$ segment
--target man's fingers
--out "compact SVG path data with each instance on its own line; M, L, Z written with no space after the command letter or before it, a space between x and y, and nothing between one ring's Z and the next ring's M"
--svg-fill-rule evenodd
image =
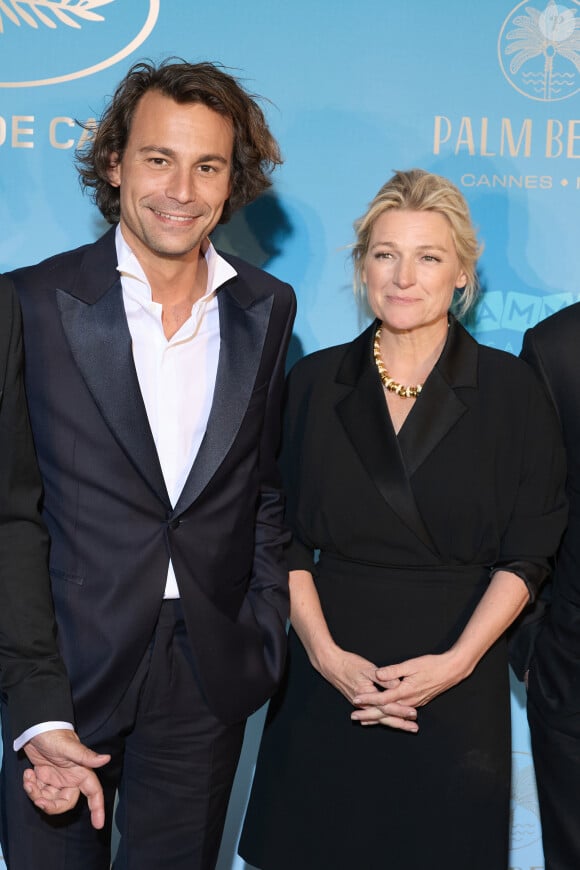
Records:
M71 809L76 805L80 793L78 788L60 788L46 783L36 778L34 775L24 778L24 788L28 796L33 803L49 815L59 814L67 811Z
M33 769L27 769L23 776L23 786L28 796L35 805L49 815L54 815L66 812L75 807L81 793L86 797L91 817L91 825L98 830L104 827L105 819L105 808L103 792L97 776L90 770L70 767L65 769L52 770L45 765L42 769L42 773L38 773ZM53 784L53 776L60 783L73 774L73 770L77 770L76 785Z
M49 798L43 796L33 801L35 806L36 806L48 815L58 815L73 809L77 802L78 798L78 792L76 796Z
M97 753L92 750L81 743L76 744L72 743L67 746L67 760L82 767L95 768L100 768L107 764L110 760L110 755Z
M87 800L91 816L91 823L94 829L103 829L105 822L105 809L103 793L100 789L99 792L87 796Z

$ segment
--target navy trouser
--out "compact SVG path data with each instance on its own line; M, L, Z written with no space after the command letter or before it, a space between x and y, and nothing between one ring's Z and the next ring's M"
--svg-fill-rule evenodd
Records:
M9 870L109 870L111 858L111 830L115 796L118 790L119 800L115 820L121 836L113 870L211 870L216 863L231 788L242 744L245 722L226 727L208 709L195 676L189 642L179 602L164 601L153 640L122 702L107 722L85 741L95 751L112 754L111 763L97 772L105 790L107 820L104 831L92 829L86 802L82 795L76 808L60 816L46 816L29 801L22 787L22 772L28 764L23 752L14 753L6 708L2 709L4 753L1 781L2 823L2 849Z

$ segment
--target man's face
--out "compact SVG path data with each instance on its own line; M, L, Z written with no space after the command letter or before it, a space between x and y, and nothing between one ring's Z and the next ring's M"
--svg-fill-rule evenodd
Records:
M120 189L120 224L125 239L143 266L153 259L189 260L198 256L200 245L219 221L225 203L230 194L233 145L233 128L229 120L201 103L178 103L156 91L149 91L143 95L136 107L125 151L120 161L112 154L109 182Z

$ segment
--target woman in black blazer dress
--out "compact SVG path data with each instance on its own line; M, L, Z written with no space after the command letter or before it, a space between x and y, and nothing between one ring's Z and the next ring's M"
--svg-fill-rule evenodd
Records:
M506 870L508 858L510 777L510 707L505 631L541 586L565 524L564 459L554 415L534 377L520 359L477 344L450 313L456 289L460 290L459 310L464 312L475 298L478 247L465 200L455 186L439 176L416 170L398 173L383 187L356 228L355 271L377 320L352 343L318 352L301 361L290 375L283 460L293 541L290 553L291 622L289 663L285 683L270 706L240 848L245 860L265 870L383 870Z

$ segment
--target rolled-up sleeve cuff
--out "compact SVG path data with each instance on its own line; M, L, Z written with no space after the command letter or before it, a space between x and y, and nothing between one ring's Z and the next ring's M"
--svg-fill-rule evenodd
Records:
M497 563L493 567L491 573L491 577L498 571L508 571L518 576L525 584L528 590L530 598L530 604L535 601L542 585L550 573L550 566L546 563L534 563L521 560L514 560Z
M287 561L289 570L305 570L314 573L315 567L315 563L313 549L302 543L298 538L294 537L286 552Z

